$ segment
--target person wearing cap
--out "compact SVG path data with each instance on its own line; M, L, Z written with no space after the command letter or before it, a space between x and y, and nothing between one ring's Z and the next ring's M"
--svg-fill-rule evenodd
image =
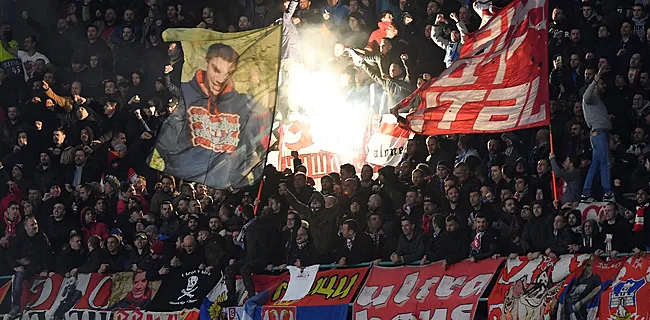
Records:
M444 160L440 160L433 168L436 168L436 172L427 183L424 190L424 193L438 199L444 198L445 192L444 185L444 181L450 176L452 172L450 162Z
M169 258L165 251L165 244L161 241L156 241L149 247L149 251L150 257L146 266L146 278L150 281L159 280L163 278L164 276L170 272Z
M127 259L126 265L127 269L136 272L143 271L147 269L147 265L150 261L150 254L148 237L145 232L138 232L135 236L133 249L130 251L128 261Z
M190 214L187 223L187 233L196 237L198 237L199 225L199 216L195 214ZM199 200L194 200L197 201Z
M149 237L147 238L151 241L160 241L159 228L152 224L148 226L142 231Z

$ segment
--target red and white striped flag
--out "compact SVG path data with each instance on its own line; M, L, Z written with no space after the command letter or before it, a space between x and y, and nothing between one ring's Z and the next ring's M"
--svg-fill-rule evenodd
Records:
M467 36L465 42L462 46L460 58L456 61L437 78L422 86L398 107L407 106L417 96L421 97L417 110L407 115L404 127L416 133L428 135L501 132L550 125L548 76L547 27L548 21L546 0L516 0L497 12L483 27Z

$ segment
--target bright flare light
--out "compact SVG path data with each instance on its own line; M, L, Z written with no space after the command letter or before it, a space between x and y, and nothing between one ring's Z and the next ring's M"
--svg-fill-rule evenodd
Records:
M311 71L296 63L290 72L290 78L288 98L290 112L289 121L301 121L310 125L310 129L315 145L324 151L328 151L351 159L357 156L362 147L367 127L371 114L368 103L351 103L347 98L348 90L343 89L342 76L330 71Z

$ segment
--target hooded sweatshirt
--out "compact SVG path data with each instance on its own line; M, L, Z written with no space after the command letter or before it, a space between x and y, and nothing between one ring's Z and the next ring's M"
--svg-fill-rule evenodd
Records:
M157 139L156 150L164 160L163 164L166 172L189 180L213 186L240 188L248 185L262 176L264 165L263 157L266 153L271 125L271 115L250 96L238 93L230 83L215 97L208 88L205 71L198 70L194 79L181 85L185 106L179 106L164 123ZM222 133L219 138L215 138L214 133L218 131Z
M648 17L647 13L646 15L641 18L638 19L633 17L632 19L634 23L634 32L639 38L643 42L645 42L646 36L646 32Z
M331 253L334 247L338 228L337 223L337 206L330 208L325 208L325 201L323 195L317 191L312 194L309 204L304 204L298 201L292 193L288 192L286 196L287 202L300 214L301 218L309 223L315 248L321 255L327 255ZM314 199L321 204L319 208L312 208L311 204Z

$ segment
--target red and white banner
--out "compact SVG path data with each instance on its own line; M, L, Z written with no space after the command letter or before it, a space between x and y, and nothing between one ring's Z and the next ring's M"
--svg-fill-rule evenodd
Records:
M391 115L371 116L367 121L361 121L360 126L366 126L363 131L358 130L350 136L338 140L349 140L355 142L348 144L348 148L340 148L336 150L327 146L328 142L323 142L323 133L314 132L309 124L299 121L288 121L281 124L279 130L277 166L281 171L287 168L294 169L291 151L297 151L302 162L307 168L309 177L317 179L332 172L338 172L341 164L352 163L359 172L365 163L379 167L391 165L397 165L406 151L406 144L412 133L400 127L395 117ZM269 163L276 165L271 156Z
M547 0L516 0L501 10L482 28L467 36L459 58L437 78L424 85L409 98L420 97L418 110L408 115L406 126L416 133L430 135L465 133L501 132L548 125L550 123L548 77L547 26Z
M412 133L400 127L395 117L391 115L382 115L380 120L376 127L371 130L371 134L368 140L366 148L366 163L383 167L389 165L394 166L398 165L406 148L406 144L409 138Z
M418 266L388 267L373 267L353 306L353 320L406 319L473 319L475 310L479 299L489 284L492 278L503 259L488 259L475 263L466 260L450 266L447 270L443 270L441 262L422 267Z
M569 281L568 276L585 266L586 261L590 259L591 255L586 254L582 255L565 255L557 259L552 259L546 256L533 260L528 260L525 256L507 260L488 298L489 312L488 319L547 319L557 306L557 301L559 294Z

